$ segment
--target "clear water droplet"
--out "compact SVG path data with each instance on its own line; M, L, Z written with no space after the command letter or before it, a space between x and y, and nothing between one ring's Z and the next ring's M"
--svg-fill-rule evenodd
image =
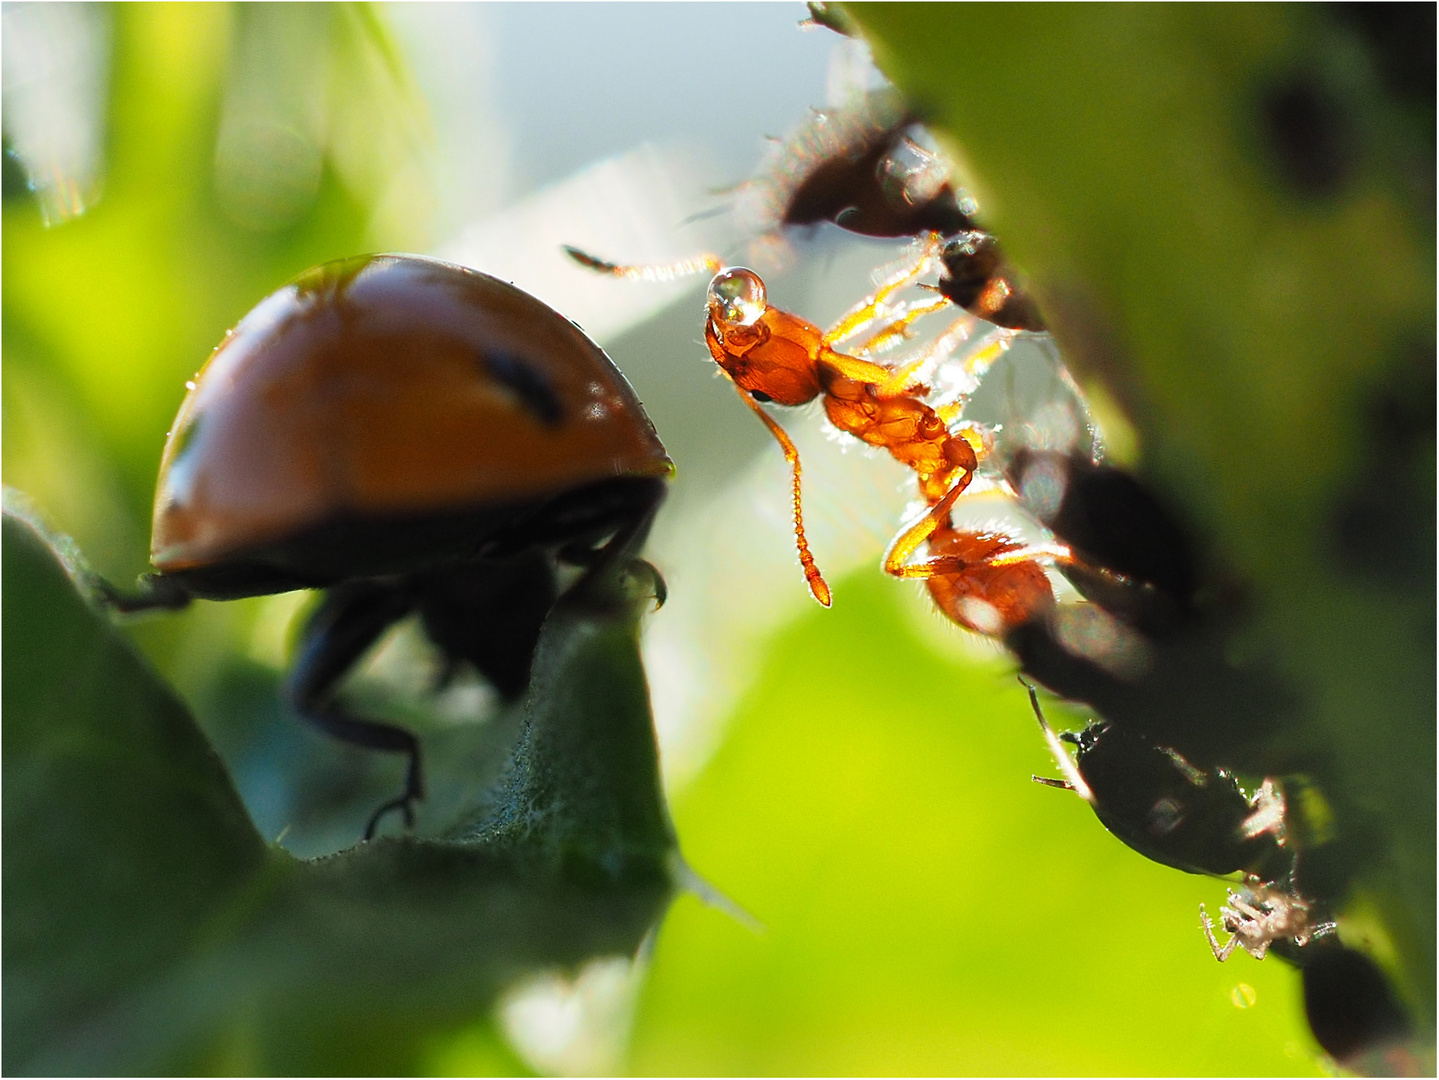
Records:
M765 312L767 305L765 286L761 278L751 270L741 267L724 270L712 279L708 294L709 315L721 331L753 326Z

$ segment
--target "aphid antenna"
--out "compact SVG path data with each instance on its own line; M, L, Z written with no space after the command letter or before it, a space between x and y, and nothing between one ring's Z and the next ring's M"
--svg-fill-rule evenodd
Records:
M1092 805L1095 801L1094 793L1080 773L1074 761L1066 750L1063 743L1044 718L1035 686L1018 675L1018 680L1027 690L1033 710L1045 739L1064 777L1064 782L1049 781L1037 777L1033 779L1048 786L1066 786Z
M757 934L765 933L767 928L763 922L710 882L694 871L677 849L669 854L667 861L672 882L680 889L693 895L706 905L727 914L742 926Z

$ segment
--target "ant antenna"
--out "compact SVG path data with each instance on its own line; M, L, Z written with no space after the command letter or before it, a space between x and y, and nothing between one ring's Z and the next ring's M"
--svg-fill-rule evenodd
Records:
M569 245L564 245L563 250L570 258L588 269L623 279L653 282L664 282L701 273L716 274L723 266L723 262L717 255L706 253L666 264L646 266L620 264L601 259Z

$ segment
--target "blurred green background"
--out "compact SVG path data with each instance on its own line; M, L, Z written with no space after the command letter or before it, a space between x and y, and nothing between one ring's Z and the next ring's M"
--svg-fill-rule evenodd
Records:
M677 832L693 870L763 924L759 930L687 894L676 903L637 970L598 966L573 980L537 980L413 1067L432 1072L841 1073L1297 1074L1320 1071L1291 970L1276 961L1215 963L1198 930L1198 903L1219 906L1223 886L1146 863L1107 835L1079 800L1029 782L1053 769L1007 661L937 620L918 591L880 578L876 556L903 501L897 469L827 443L813 415L789 422L807 456L811 526L839 598L831 613L808 606L786 533L784 471L767 436L711 372L699 340L698 300L597 333L644 397L681 473L654 546L675 598L653 621L648 653ZM5 7L3 470L106 576L123 583L145 569L150 495L164 435L189 380L227 328L266 294L311 264L374 249L457 253L477 223L515 216L585 166L654 140L693 165L701 194L743 182L765 147L856 76L854 49L828 34L798 31L801 5L437 6L13 5ZM352 842L372 792L392 786L389 764L343 751L297 727L276 696L292 621L303 597L211 604L129 625L126 632L191 705L225 757L262 831L303 855ZM822 322L865 290L865 273L893 252L821 234L770 283L777 299ZM443 727L443 711L485 708L482 690L426 705L415 672L431 659L403 632L366 674L374 693L416 726ZM715 33L746 46L716 56ZM1082 724L1055 705L1050 720Z

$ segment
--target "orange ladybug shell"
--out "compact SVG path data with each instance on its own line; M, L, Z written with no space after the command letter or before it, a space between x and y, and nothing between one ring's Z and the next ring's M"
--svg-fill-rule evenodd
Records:
M674 468L630 385L601 349L573 324L536 298L491 276L440 261L412 256L380 255L337 261L315 268L264 300L244 318L210 357L182 406L163 453L154 512L151 561L162 573L205 567L328 521L370 514L394 517L541 499L613 477L670 477Z

